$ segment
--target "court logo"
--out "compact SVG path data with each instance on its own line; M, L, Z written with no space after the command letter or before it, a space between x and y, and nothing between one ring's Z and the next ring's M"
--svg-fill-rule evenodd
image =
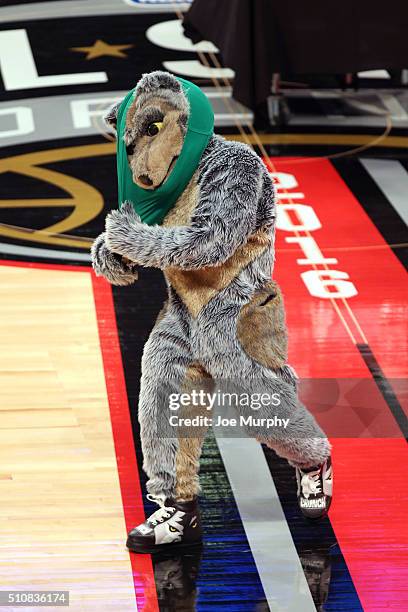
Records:
M291 236L285 236L285 242L292 244L298 244L305 256L296 260L299 266L311 266L315 269L303 271L301 277L311 295L315 297L326 299L340 298L347 299L357 295L357 289L346 272L328 267L339 263L337 258L324 256L312 233L322 228L322 224L314 209L310 204L300 203L295 200L304 200L305 194L299 188L298 180L294 174L283 172L272 172L270 176L274 177L279 202L277 224L277 229L295 234ZM316 269L320 265L325 269Z
M65 196L54 198L32 199L34 198L0 200L0 209L11 208L15 209L56 208L72 208L71 212L61 220L46 227L38 229L0 223L0 235L13 239L51 245L78 248L88 251L92 243L92 239L79 236L73 236L66 233L88 223L102 212L104 205L104 199L100 191L88 183L70 175L43 166L44 165L76 159L107 155L113 155L115 151L115 143L104 143L100 144L70 147L24 154L10 157L0 160L0 173L12 173L51 184L64 192Z

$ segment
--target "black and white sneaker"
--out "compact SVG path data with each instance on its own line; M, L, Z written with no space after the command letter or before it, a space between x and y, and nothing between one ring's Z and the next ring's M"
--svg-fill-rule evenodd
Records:
M330 457L319 467L313 467L306 469L296 468L297 488L298 503L301 511L306 518L316 519L324 517L327 513L331 504L332 494L332 470L331 459Z
M151 495L147 495L148 499L158 504L160 508L156 511L143 523L131 530L128 536L126 545L129 550L138 553L153 553L163 550L184 548L201 545L202 539L202 529L200 515L196 499L186 502L180 502Z

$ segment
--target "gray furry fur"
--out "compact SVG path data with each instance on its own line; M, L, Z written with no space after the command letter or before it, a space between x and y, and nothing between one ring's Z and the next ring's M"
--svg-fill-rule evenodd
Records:
M171 74L163 71L152 71L154 72L142 74L142 77L137 84L135 90L137 95L145 94L147 95L156 94L159 92L163 93L165 89L171 91L178 95L175 98L175 104L180 103L179 96L180 94L184 95L179 81Z
M115 132L116 130L117 120L117 116L119 108L121 104L121 102L117 102L119 103L116 103L109 109L107 113L104 117L104 121L108 127L112 128Z
M106 232L93 249L94 267L111 281L119 284L119 275L123 274L123 285L133 276L130 270L112 259L113 252L143 266L161 268L166 275L169 268L193 272L204 268L221 267L255 234L262 234L266 248L239 271L235 277L203 306L197 316L193 316L167 277L169 299L165 310L146 343L142 360L142 374L139 414L145 470L149 476L148 489L152 494L176 497L177 482L176 463L181 443L168 428L168 392L177 389L185 378L190 364L196 362L215 380L239 380L240 389L252 392L261 384L263 390L279 394L282 403L277 407L260 409L255 416L290 418L286 431L252 430L252 435L272 448L293 465L304 467L321 464L330 455L330 444L314 418L297 399L296 376L288 364L279 370L268 369L249 356L243 349L237 336L237 321L242 308L270 281L273 272L276 207L273 183L261 159L245 145L213 136L202 157L198 170L198 197L189 222L179 226L148 226L142 223L129 203L113 211L106 217ZM177 109L185 103L179 84L171 75L157 72L144 76L136 88L145 104L150 96L165 95ZM191 495L197 494L197 484L191 483Z
M273 203L272 184L259 157L243 144L229 142L214 136L205 153L199 169L200 198L189 225L182 227L147 226L140 221L131 204L125 204L120 211L111 211L106 220L107 242L111 250L124 255L141 266L163 268L175 266L186 270L221 265L235 252L238 247L246 243L250 235L261 227L265 232L269 232L272 243L275 214L274 206L267 207L265 197ZM260 207L254 207L254 201L258 202Z
M135 89L136 108L141 108L153 96L158 96L167 101L175 110L179 110L189 115L189 104L187 99L182 90L181 84L175 77L168 73L161 71L155 71L151 73L144 74L138 83Z
M135 264L123 262L123 257L113 252L107 247L105 239L105 233L102 233L94 242L91 249L92 262L96 275L105 277L111 284L118 285L127 285L133 283L138 277L138 275Z

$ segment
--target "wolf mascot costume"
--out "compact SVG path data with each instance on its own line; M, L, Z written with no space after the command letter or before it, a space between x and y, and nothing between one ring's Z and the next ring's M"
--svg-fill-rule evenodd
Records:
M312 416L298 400L295 373L286 363L287 342L282 295L272 279L276 209L273 183L261 159L246 145L229 141L213 134L213 113L206 96L194 84L164 72L153 72L144 76L122 102L111 109L105 121L117 130L117 159L120 208L107 215L105 231L96 240L92 248L93 265L97 274L118 285L131 284L137 277L136 265L163 269L168 288L168 299L144 348L139 411L144 468L149 478L147 489L160 508L129 534L127 546L136 552L149 552L199 543L202 534L197 500L199 460L205 429L169 431L169 394L199 384L238 380L241 390L260 389L279 396L280 406L262 406L256 413L257 418L277 417L289 420L286 429L253 427L249 433L284 457L297 469L299 507L306 516L313 518L325 515L331 500L330 444ZM184 414L192 414L197 407L184 407ZM237 408L243 415L251 409Z

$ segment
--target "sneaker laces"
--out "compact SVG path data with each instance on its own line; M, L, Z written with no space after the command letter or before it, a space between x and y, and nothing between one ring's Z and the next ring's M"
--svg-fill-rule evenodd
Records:
M320 470L313 472L309 472L303 473L301 480L302 494L307 500L311 494L315 495L321 493Z
M162 523L166 519L172 517L172 512L176 511L174 507L165 506L165 499L161 497L151 494L147 494L147 499L159 505L161 507L151 515L147 520L148 523L155 526L159 523Z

